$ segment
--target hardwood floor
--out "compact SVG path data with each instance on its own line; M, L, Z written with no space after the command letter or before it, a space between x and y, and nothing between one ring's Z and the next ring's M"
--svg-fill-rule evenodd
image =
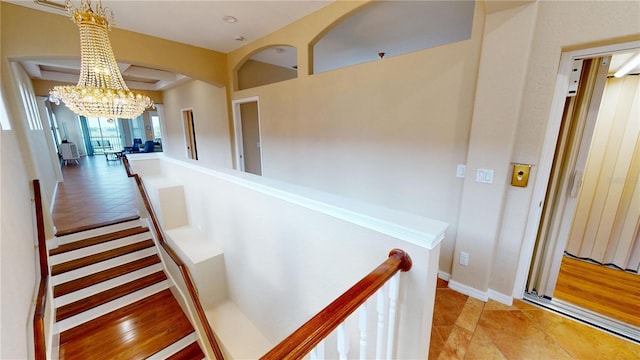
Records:
M98 226L138 217L137 202L137 190L133 181L127 177L124 167L120 161L107 161L103 155L81 157L79 164L70 164L62 166L62 171L64 182L58 186L53 213L53 221L57 231L56 235L59 236L93 228Z
M562 262L554 296L556 298L630 324L640 327L640 275L633 274L604 266L564 256Z
M136 183L128 178L120 161L108 161L101 155L90 158L82 158L79 165L63 166L64 183L59 185L53 215L60 243L59 247L49 250L54 297L56 325L60 332L59 354L53 358L66 359L201 359L205 357L199 345L195 330L170 290L166 275L162 269L157 251L148 228L138 218L138 197ZM93 232L66 237L61 236L89 229ZM103 225L119 223L109 228Z

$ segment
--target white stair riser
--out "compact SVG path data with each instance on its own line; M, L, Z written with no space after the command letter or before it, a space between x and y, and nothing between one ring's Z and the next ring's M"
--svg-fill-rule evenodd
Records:
M118 231L132 228L140 226L144 226L141 219L140 219L130 221L102 227L95 229L89 230L67 235L56 237L57 243L60 245L76 241L106 234Z
M79 314L63 320L56 323L59 332L65 331L86 322L128 305L159 292L168 288L168 281L165 280L135 292L88 310Z
M114 249L120 247L151 239L151 234L148 232L125 237L115 240L113 240L83 248L55 255L49 257L49 262L51 265L55 265L80 258L87 256Z
M150 359L166 359L172 355L183 349L198 339L197 335L194 331L186 336L163 349L157 353L151 356Z
M131 272L109 280L105 281L99 283L62 296L55 298L54 301L56 308L82 299L88 297L106 290L111 289L124 284L154 273L159 271L163 271L163 266L159 263Z
M96 263L77 269L53 276L51 278L52 285L56 285L83 277L107 269L117 266L139 259L158 253L155 247L151 247L128 254L104 261Z

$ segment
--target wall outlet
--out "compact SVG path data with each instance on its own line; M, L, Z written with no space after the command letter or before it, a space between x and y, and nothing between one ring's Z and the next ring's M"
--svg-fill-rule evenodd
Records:
M468 266L469 262L469 253L463 252L460 253L459 261L460 265L467 266Z
M459 178L463 178L465 177L466 169L466 165L462 164L458 164L457 166L456 173L456 177Z

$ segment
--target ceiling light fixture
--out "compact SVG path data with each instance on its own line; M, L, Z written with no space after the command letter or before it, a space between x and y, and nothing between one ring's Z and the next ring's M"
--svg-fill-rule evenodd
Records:
M640 65L640 51L637 51L633 56L626 61L614 75L614 77L618 78L622 77L626 75L633 69L637 66Z
M80 33L81 57L81 68L79 81L76 86L67 85L63 86L55 86L50 92L50 100L58 105L62 100L68 108L80 115L90 117L119 118L137 118L146 108L155 106L148 96L130 91L123 79L117 64L107 33L113 21L113 12L108 8L103 7L100 0L96 1L96 5L93 9L90 0L81 0L80 6L76 7L71 0L66 0L66 6L72 20L78 25Z

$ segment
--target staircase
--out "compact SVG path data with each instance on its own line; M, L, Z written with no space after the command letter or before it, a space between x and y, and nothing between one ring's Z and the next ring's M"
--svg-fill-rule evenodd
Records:
M56 329L59 334L59 359L127 359L142 358L165 359L201 359L205 357L198 343L198 337L192 325L170 290L170 286L148 228L142 226L139 219L57 238L59 246L48 251L54 300Z

